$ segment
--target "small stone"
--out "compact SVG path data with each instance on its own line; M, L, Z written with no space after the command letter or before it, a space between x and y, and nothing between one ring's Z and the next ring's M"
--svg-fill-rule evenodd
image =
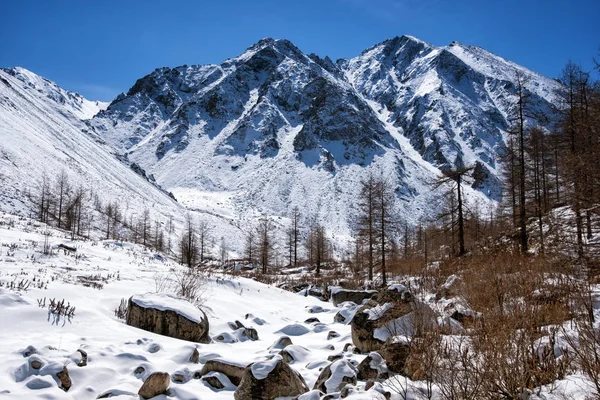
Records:
M63 389L66 393L71 388L72 384L72 382L67 369L65 365L62 370L56 374L57 377L61 383L62 390Z
M259 339L256 329L249 327L251 328L244 328L243 335L250 339L250 340L255 341Z
M315 317L311 317L311 318L306 319L304 322L308 324L317 322L321 322L320 321L319 319Z
M28 346L23 352L23 357L28 357L32 355L32 354L36 354L37 352L36 348L32 346Z
M365 387L365 391L367 391L373 387L374 387L375 383L376 382L372 379L370 379L366 382Z
M222 389L225 387L218 377L213 375L208 376L202 377L202 380L208 384L210 386L216 389Z
M194 348L194 350L192 354L189 359L189 362L194 363L199 363L199 353L197 348Z
M138 393L142 398L147 399L166 393L169 386L170 380L170 374L163 372L155 372L148 377L141 387Z
M81 359L78 363L78 367L82 367L87 366L88 357L87 352L81 349L76 350L80 353L82 358Z
M183 383L185 382L185 378L184 374L180 373L174 373L172 377L173 382L179 383Z
M339 337L340 335L340 334L334 331L329 331L327 338L327 340L328 340Z
M346 385L340 392L340 398L345 398L347 397L355 391L353 386L349 385Z
M141 366L139 366L134 370L134 374L137 375L139 375L143 373L144 371L145 373L145 368Z
M335 355L331 355L328 357L328 361L333 362L343 358L343 355L341 354L333 354Z
M236 320L235 323L236 329L246 328L245 327L239 320L238 320Z
M353 347L352 343L346 343L343 349L344 352L347 352L353 350L354 346Z
M153 354L159 352L161 349L162 351L162 346L160 344L156 343L152 343L148 348L148 352L149 352Z
M34 359L36 360L32 360L30 363L31 368L38 370L42 367L43 364L42 363L40 360Z

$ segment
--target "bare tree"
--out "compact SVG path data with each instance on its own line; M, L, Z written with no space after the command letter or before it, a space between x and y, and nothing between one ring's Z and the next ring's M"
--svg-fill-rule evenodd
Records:
M274 225L271 219L268 216L264 215L260 218L257 230L258 248L258 255L262 269L263 274L267 273L273 254L272 255L274 236Z
M70 187L67 173L63 170L57 175L56 185L57 205L58 209L56 213L57 222L60 230L63 226L62 222L63 218L64 205L67 201L70 189Z
M191 214L187 214L185 222L184 230L182 233L179 246L180 248L181 264L187 265L190 268L196 267L199 254L198 237L196 226Z

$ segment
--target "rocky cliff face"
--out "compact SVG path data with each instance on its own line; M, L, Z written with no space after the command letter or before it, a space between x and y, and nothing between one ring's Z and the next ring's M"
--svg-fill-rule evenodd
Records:
M549 108L559 84L479 48L455 43L445 47L437 47L408 36L391 39L370 48L357 57L336 61L305 54L287 40L263 39L239 56L216 65L161 68L142 78L125 94L121 95L89 122L93 132L139 165L163 186L181 198L192 194L223 193L231 213L239 217L256 212L283 215L294 205L301 207L307 215L342 228L347 228L359 181L367 172L383 173L394 185L402 207L413 221L436 208L427 185L442 169L457 166L475 166L477 172L471 182L469 197L496 200L500 197L498 155L504 148L511 110L515 103L515 75L517 71L526 77L526 88L535 107L541 111ZM202 208L207 206L190 200L188 206Z

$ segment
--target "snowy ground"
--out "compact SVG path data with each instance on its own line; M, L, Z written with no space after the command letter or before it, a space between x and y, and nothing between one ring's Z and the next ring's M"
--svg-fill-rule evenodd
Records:
M33 281L27 292L0 288L0 370L0 398L6 396L12 399L94 399L107 392L137 393L145 377L153 371L182 372L188 376L201 369L202 364L192 364L188 360L195 346L199 349L201 362L216 357L245 365L251 362L266 359L271 345L286 332L297 348L300 359L290 365L302 374L311 388L319 375L319 367L326 365L328 356L342 351L344 344L351 341L349 326L333 323L334 307L315 298L302 296L244 278L214 277L208 279L205 308L210 321L211 338L223 333L235 336L227 323L238 320L257 329L260 340L231 343L196 344L151 333L128 326L113 313L122 298L155 290L154 275L179 267L138 246L110 241L71 243L54 231L50 241L52 245L63 243L76 246L80 261L58 250L54 256L44 256L42 252L44 240L41 229L30 226L9 228L5 225L0 228L0 280L6 283L26 279ZM214 391L199 380L191 379L183 384L171 383L173 397L180 399L232 399L233 390ZM64 299L76 308L74 317L56 319L38 305L37 299ZM37 374L33 374L23 353L28 346L33 346L44 366ZM67 366L73 382L72 388L66 393L59 389L54 373ZM107 280L101 289L83 286L84 277L100 277ZM79 348L88 353L88 366L78 368ZM308 317L318 317L323 324L304 324ZM341 336L327 341L329 330L337 331ZM140 365L146 369L145 373L136 376L133 371ZM324 312L308 313L314 306L322 306ZM33 288L40 280L45 288ZM254 317L244 318L250 312Z
M5 214L0 217L0 367L0 399L95 399L110 392L113 398L134 399L145 378L152 372L182 373L186 378L184 383L171 382L170 397L158 396L164 399L232 399L235 386L231 385L219 391L192 377L208 359L219 359L243 366L256 361L263 361L281 350L269 348L282 336L289 335L294 345L287 348L297 359L289 364L304 377L310 389L314 386L321 369L329 364L327 357L342 352L345 344L351 342L350 326L333 322L335 312L347 307L347 303L334 307L331 303L289 292L245 278L217 275L207 277L204 308L210 322L210 336L214 339L221 335L225 339L208 344L198 344L166 337L131 327L115 316L114 311L122 299L137 294L156 291L156 277L182 267L137 245L112 241L70 242L65 234L53 229L48 241L54 249L54 255L43 255L45 225ZM585 379L575 374L530 396L530 400L582 399L590 393ZM64 300L76 308L73 318L56 317L38 305L38 298ZM229 324L237 320L257 330L260 340L252 341L233 331ZM60 389L56 374L64 365L68 368L73 384L68 393ZM348 398L357 399L382 399L382 395L372 390L353 394ZM412 386L407 399L423 398L418 390L424 384L408 382ZM78 258L56 248L60 243L76 247ZM189 358L196 346L200 355L200 364L190 363ZM80 348L88 354L88 366L76 366L81 359ZM345 352L344 358L359 362L366 356ZM26 291L9 287L27 281L31 283ZM29 366L32 360L40 361L43 367L36 371ZM333 330L341 335L328 340L328 333ZM305 323L311 317L317 317L321 322ZM399 388L399 380L386 389ZM145 369L141 374L133 372L140 366ZM392 393L392 399L401 399L400 394ZM23 355L33 349L35 354L28 357Z

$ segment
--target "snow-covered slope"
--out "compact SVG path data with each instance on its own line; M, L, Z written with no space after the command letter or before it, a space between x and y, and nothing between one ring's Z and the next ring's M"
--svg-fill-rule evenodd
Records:
M58 104L67 114L71 114L80 119L90 119L100 111L107 109L109 102L91 101L86 99L78 93L68 91L60 87L55 83L21 67L7 69L1 69L6 73L14 77L22 82L22 87L26 90L35 91L46 98Z
M356 58L338 61L347 78L361 94L377 103L381 110L387 110L390 123L401 129L412 145L427 161L438 167L467 166L477 165L475 187L494 199L499 198L499 164L498 155L503 149L505 144L503 134L510 126L511 113L516 103L515 92L517 72L522 75L531 109L542 112L549 112L560 88L560 84L477 47L465 45L455 42L445 47L436 47L410 36L404 36L388 40L369 49Z
M48 101L49 95L59 95L64 92L61 88L55 91L32 89L41 81L49 88L58 88L53 84L19 68L16 75L0 69L0 195L2 199L2 207L5 211L24 212L30 210L25 193L35 194L44 173L52 180L61 169L66 172L73 186L81 185L91 189L105 200L113 201L119 199L124 209L152 207L157 215L173 213L181 207L164 193L134 172L128 166L117 159L108 146L96 142L83 132L86 127L77 117L77 112L71 113L72 106L59 101ZM23 76L32 78L24 81ZM80 96L70 97L80 100Z
M355 209L358 183L368 173L382 174L394 185L404 217L411 223L432 215L439 202L430 191L432 183L443 168L464 165L477 167L466 197L489 203L499 199L499 175L498 154L504 147L504 133L509 125L509 113L514 102L515 70L528 76L527 88L538 108L548 108L558 84L481 49L455 43L446 47L435 47L412 37L404 36L386 41L367 50L354 59L336 61L305 54L287 40L263 39L239 56L216 65L161 68L142 78L125 94L121 95L88 123L92 132L153 174L157 182L193 207L204 208L207 201L193 202L194 198L220 197L229 208L227 214L239 219L262 213L286 216L293 206L299 206L307 220L320 220L338 235L346 235Z
M215 389L202 380L192 377L207 361L216 359L243 366L256 361L263 361L282 350L281 346L270 347L282 336L290 336L294 345L286 349L297 358L289 364L302 374L312 389L321 368L329 364L326 357L342 352L345 343L350 342L350 326L334 322L333 317L338 310L314 297L295 294L248 279L217 275L206 279L203 285L204 309L209 319L212 344L200 344L159 335L129 326L115 316L113 311L122 299L137 294L155 291L157 277L168 277L183 268L139 246L121 242L105 241L95 246L93 242L67 242L58 231L52 230L52 247L64 242L77 247L79 259L56 250L54 255L42 255L43 227L29 228L24 233L25 221L16 223L11 230L7 227L13 217L0 214L0 302L2 322L0 326L0 357L4 362L0 371L0 398L21 399L95 399L107 393L119 398L134 398L144 380L154 371L184 374L184 383L171 382L171 399L206 400L232 399L235 386L230 384L222 390ZM50 314L47 308L39 308L37 301L45 298L47 306L51 299L63 300L76 308L74 317L70 318ZM68 370L74 386L66 393L60 389L55 375L64 365ZM257 330L258 341L249 340L229 326L236 320ZM26 292L6 288L17 274L19 280L34 281ZM77 349L87 352L88 361L85 367L76 366L82 356ZM195 347L199 352L199 364L188 361ZM34 358L44 366L37 371L28 365ZM303 323L307 318L317 316L323 323ZM328 332L334 329L340 336L329 340ZM29 346L36 352L30 357L24 356ZM365 355L350 355L360 362ZM96 282L98 286L90 286L88 282ZM141 365L143 372L135 372Z

